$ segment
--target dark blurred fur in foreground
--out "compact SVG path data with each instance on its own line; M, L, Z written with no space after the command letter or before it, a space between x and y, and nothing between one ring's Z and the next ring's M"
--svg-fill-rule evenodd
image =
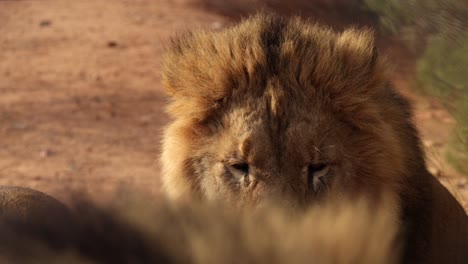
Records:
M282 209L267 206L256 210L234 211L211 204L176 205L163 202L152 202L142 199L136 199L131 202L116 202L114 206L101 207L84 199L77 199L69 209L51 197L39 192L23 188L0 187L0 238L0 263L370 263L394 263L398 261L397 225L395 215L387 206L371 209L364 200L353 202L330 203L319 207L314 207L303 214L292 213Z

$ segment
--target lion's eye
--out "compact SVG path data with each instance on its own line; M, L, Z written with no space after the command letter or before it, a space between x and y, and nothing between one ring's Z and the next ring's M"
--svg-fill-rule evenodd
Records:
M248 174L249 170L249 165L246 163L238 163L240 164L235 164L231 165L234 169L239 171L245 174Z
M319 163L317 164L311 164L307 166L307 179L309 187L312 188L315 193L315 194L319 194L323 189L327 187L326 184L325 177L328 173L329 167L327 164L323 163Z
M248 177L249 171L249 165L246 163L234 163L236 164L231 164L227 166L227 167L229 171L236 180L240 181Z

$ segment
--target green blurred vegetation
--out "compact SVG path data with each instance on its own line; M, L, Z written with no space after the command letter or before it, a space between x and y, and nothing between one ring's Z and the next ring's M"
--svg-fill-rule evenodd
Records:
M418 80L428 93L437 96L444 98L451 101L456 100L468 92L468 29L464 35L460 37L460 41L465 43L465 45L459 45L438 35L430 38L423 54L418 61L417 68Z
M447 153L447 160L456 168L468 176L468 0L447 0L443 1L433 0L363 0L366 7L379 15L379 22L384 32L398 36L408 48L418 55L416 80L418 85L426 94L438 97L457 120L456 126L451 136Z
M449 143L449 148L447 152L447 160L457 169L466 175L468 175L468 119L467 115L468 111L468 95L465 94L463 100L460 100L459 107L459 111L457 117L458 124L455 130L452 134Z

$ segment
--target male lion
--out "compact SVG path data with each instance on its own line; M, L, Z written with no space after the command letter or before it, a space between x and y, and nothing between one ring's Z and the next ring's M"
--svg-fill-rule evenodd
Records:
M259 14L236 25L216 33L200 31L184 35L174 40L166 55L163 83L172 100L167 111L174 119L164 133L162 159L163 169L163 187L170 198L180 200L205 199L226 201L236 206L257 205L267 200L278 200L295 207L301 207L329 197L364 195L378 199L382 192L391 192L399 205L394 212L401 212L402 227L406 233L404 260L408 263L464 263L468 258L468 220L463 209L451 195L427 170L418 135L412 123L409 104L390 86L388 67L375 49L371 30L350 29L340 32L296 18L291 19Z

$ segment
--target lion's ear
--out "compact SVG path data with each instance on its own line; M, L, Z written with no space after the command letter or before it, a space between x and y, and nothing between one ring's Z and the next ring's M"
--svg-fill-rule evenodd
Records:
M367 97L377 92L382 83L386 81L388 76L388 67L383 59L379 56L379 52L374 43L374 32L368 29L364 30L348 29L340 34L336 42L334 49L336 53L336 59L341 67L338 74L347 77L346 85L338 87L345 90L336 91L339 93L347 93L347 88L352 87L352 92L357 95L363 97Z
M374 44L374 32L368 29L360 30L351 28L343 32L338 38L336 45L336 50L340 53L342 61L348 65L350 65L346 68L356 70L355 74L364 78L368 75L375 73L379 58L377 49Z
M223 65L224 61L220 54L219 47L215 46L214 40L212 34L201 31L194 33L188 33L173 39L170 45L166 50L163 60L162 82L169 96L174 97L189 97L215 101L224 97L227 91L226 86L227 81L223 69L227 66Z
M374 33L370 30L363 30L351 28L341 33L330 36L328 40L319 41L320 49L317 53L313 66L315 67L314 72L311 76L312 82L322 86L327 86L330 93L334 100L339 100L340 97L359 98L360 100L364 100L374 94L380 85L386 78L386 66L382 61L374 44ZM346 98L345 101L350 100Z
M163 60L162 82L167 94L171 97L172 102L168 108L168 113L176 118L183 118L195 120L204 120L210 116L217 106L219 101L225 97L229 91L230 87L230 81L225 73L226 63L223 59L221 53L227 51L221 51L219 47L215 46L215 41L212 34L201 31L194 33L188 33L172 40L170 46L166 48L165 55Z
M375 97L382 93L388 84L389 76L388 64L379 55L378 50L374 44L374 33L370 30L364 30L348 29L339 36L336 42L334 49L336 56L338 70L336 74L344 78L338 84L331 87L331 91L335 108L346 114L351 122L359 126L366 123L372 123L373 117L378 116L378 108L373 104Z

